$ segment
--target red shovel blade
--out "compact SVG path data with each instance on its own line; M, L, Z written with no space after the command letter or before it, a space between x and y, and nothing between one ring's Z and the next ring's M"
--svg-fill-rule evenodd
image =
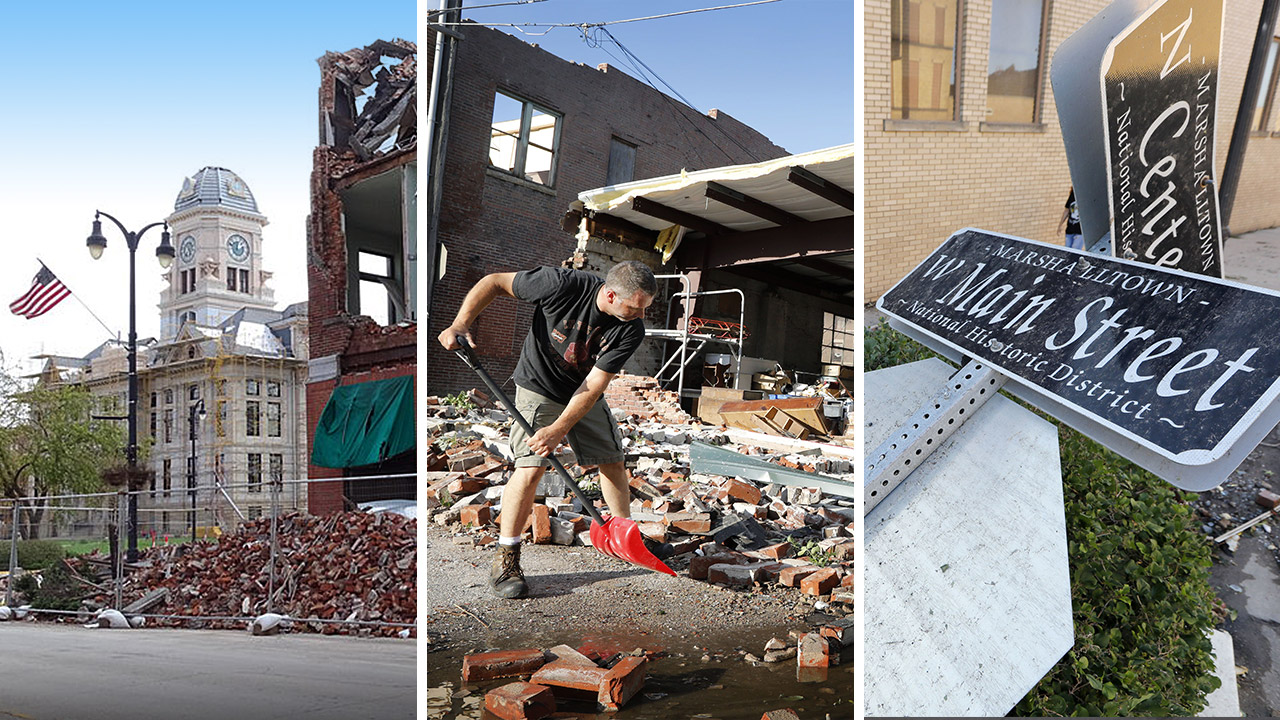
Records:
M593 520L589 532L592 544L596 549L605 554L659 572L663 572L676 577L674 572L645 547L641 534L636 523L632 520L610 516L602 526Z

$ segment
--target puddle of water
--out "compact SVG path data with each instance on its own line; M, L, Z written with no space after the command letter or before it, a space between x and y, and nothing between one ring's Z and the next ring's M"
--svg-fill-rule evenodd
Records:
M624 652L639 648L662 653L647 664L647 682L631 702L615 713L595 713L592 707L561 702L557 710L581 713L575 717L626 720L670 720L674 718L696 718L700 720L758 720L766 710L793 708L801 718L843 720L855 718L853 699L854 672L852 647L844 649L844 663L827 671L825 681L813 675L805 684L797 680L797 665L794 659L774 664L753 665L742 658L739 649L759 656L770 637L787 633L756 631L735 634L724 632L714 636L668 637L651 633L641 636L579 636L568 633L554 637L514 637L488 638L485 647L448 646L428 651L428 720L486 720L495 717L484 710L484 694L519 678L509 678L469 684L461 683L462 657L470 652L535 647L545 649L564 643L578 648L586 644L602 649Z

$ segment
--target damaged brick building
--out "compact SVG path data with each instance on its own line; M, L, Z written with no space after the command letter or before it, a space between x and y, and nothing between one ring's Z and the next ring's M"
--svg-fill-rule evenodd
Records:
M314 150L307 252L308 285L311 314L307 399L311 478L348 478L343 482L313 482L309 496L309 511L319 514L339 511L347 504L383 499L415 497L414 403L416 370L416 44L400 40L380 41L342 53L327 52L320 60L319 146Z
M456 357L440 348L433 338L451 321L468 289L485 274L549 265L576 264L598 272L632 255L575 259L576 240L560 226L567 206L584 190L656 176L787 156L787 152L753 129L717 109L704 115L608 65L593 67L570 62L499 31L465 23L445 28L439 84L428 69L428 86L438 99L430 167L440 171L439 206L428 205L428 223L436 223L436 237L428 233L428 291L426 302L430 328L427 354L429 394L444 395L475 386L476 378ZM482 315L473 330L484 365L500 382L512 374L533 307L501 298ZM653 373L657 345L646 343L628 365L633 372ZM645 320L650 327L664 323L665 303L656 303ZM660 255L641 251L635 256L663 273ZM428 35L428 54L435 55L435 32Z

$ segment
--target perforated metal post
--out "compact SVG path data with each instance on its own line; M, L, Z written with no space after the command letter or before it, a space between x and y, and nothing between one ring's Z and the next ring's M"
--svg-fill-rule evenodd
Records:
M271 483L271 516L270 523L269 578L266 612L274 612L274 601L277 569L278 545L278 536L279 494L282 478L273 477Z
M869 513L979 408L1003 386L1006 376L991 369L984 363L971 361L950 377L946 388L912 415L901 428L867 456L864 466L864 516Z

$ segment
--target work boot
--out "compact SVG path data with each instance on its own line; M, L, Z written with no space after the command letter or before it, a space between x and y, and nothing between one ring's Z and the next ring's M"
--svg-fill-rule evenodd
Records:
M503 545L499 544L499 554L494 558L490 574L490 586L494 594L507 599L523 598L528 593L528 586L519 563L521 545Z

